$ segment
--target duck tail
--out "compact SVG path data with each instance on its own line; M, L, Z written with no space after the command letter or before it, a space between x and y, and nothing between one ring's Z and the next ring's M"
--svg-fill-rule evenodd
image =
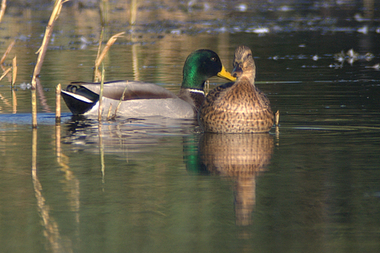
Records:
M99 99L99 95L93 92L82 86L73 85L69 85L66 89L67 90L61 90L61 93L64 100L67 106L74 115L80 115L85 113L91 109L98 101Z

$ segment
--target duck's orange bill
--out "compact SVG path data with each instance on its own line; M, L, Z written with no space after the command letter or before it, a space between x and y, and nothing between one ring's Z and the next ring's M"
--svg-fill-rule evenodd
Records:
M216 75L219 77L224 78L231 81L235 81L237 79L233 76L232 76L230 72L226 71L226 70L223 65L221 71Z

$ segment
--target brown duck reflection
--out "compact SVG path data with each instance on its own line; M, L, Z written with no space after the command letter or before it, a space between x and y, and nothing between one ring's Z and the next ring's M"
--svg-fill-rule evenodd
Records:
M251 214L254 208L256 199L256 178L261 172L266 170L266 167L269 163L273 152L274 144L273 137L267 133L263 134L217 134L205 133L201 139L199 145L199 155L202 162L210 173L217 174L231 178L235 181L235 205L236 221L237 225L249 225L251 222Z

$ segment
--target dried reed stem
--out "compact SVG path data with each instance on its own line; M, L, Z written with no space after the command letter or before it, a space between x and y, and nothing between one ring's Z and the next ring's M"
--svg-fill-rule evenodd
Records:
M0 22L1 22L5 12L6 8L6 0L2 0L0 12Z
M33 72L31 84L32 88L32 127L35 128L37 127L37 111L36 92L35 92L37 84L37 79L41 71L42 66L47 49L50 38L52 34L55 20L57 20L59 16L60 12L62 8L62 4L68 1L69 0L56 0L54 6L52 13L45 31L41 46L36 53L37 55L38 53L37 61Z
M110 120L111 118L111 116L112 104L110 104L107 115L107 120Z
M17 113L17 100L16 93L14 87L15 87L15 83L17 76L17 57L15 56L12 61L12 78L11 82L12 100L12 113L15 114Z
M275 114L275 125L278 126L279 124L279 120L280 114L279 109Z
M9 45L8 47L4 53L0 61L0 65L2 65L4 62L6 57L9 53L15 44L16 41L14 39Z
M109 4L108 0L102 0L100 5L99 6L101 22L102 27L106 26L109 20L108 16L109 8Z
M12 69L12 67L8 67L10 68L6 69L0 77L0 82Z
M95 61L94 80L95 81L99 80L100 78L99 79L100 74L98 69L105 56L109 50L112 45L116 42L117 38L121 37L125 32L121 32L119 33L114 35L109 39L102 52L98 55L96 60Z
M32 128L37 128L37 102L36 93L36 89L31 89L31 97L32 113Z
M33 129L32 134L32 175L33 179L37 177L37 143L37 129Z
M62 163L61 158L62 153L61 152L61 126L60 124L56 124L55 127L55 144L57 160L58 164L59 164L63 167L61 164Z
M275 127L276 125L275 129L276 137L277 143L276 141L276 146L279 146L279 133L280 135L279 128L279 118L280 114L279 109L275 114Z
M136 21L137 13L137 0L131 0L130 11L131 12L130 15L130 25L134 25Z
M117 112L121 104L121 103L124 99L125 93L127 89L127 86L126 86L123 92L118 104L116 110L115 108L115 112L112 118L115 119L117 115Z
M101 52L101 48L103 39L104 31L104 27L102 27L102 28L99 39L98 46L97 55L95 60L95 64L96 64L97 60L99 57ZM95 65L94 70L94 74L93 79L94 82L99 82L101 77L101 75L97 66Z
M42 66L43 62L47 49L50 38L52 34L55 20L57 20L59 16L60 12L62 8L62 4L68 1L69 0L56 0L52 13L47 26L45 32L41 46L37 51L36 54L38 54L37 62L34 69L32 83L32 88L34 84L35 86L35 81L33 80L39 76Z
M17 57L15 56L12 61L12 77L11 86L13 90L15 83L17 76Z
M100 159L101 167L102 179L102 183L106 182L105 181L105 168L104 151L104 145L102 139L102 125L100 121L99 122L98 129L99 139L99 143Z
M61 122L61 84L59 83L56 87L56 115L55 120L56 124L62 123Z
M103 108L101 107L103 106L102 103L104 86L104 64L102 67L101 82L99 98L98 116L98 121L101 122L102 112Z
M11 90L12 94L12 113L15 114L17 113L17 98L16 94L15 89L12 88Z

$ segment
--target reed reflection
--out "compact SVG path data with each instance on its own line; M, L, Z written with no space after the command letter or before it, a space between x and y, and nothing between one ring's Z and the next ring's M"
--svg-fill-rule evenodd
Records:
M254 208L256 201L256 179L259 174L267 169L265 168L270 162L274 147L273 137L267 133L263 134L215 134L205 133L202 137L199 143L199 156L203 165L205 166L206 170L212 174L217 174L231 179L235 181L235 186L234 190L235 198L235 204L236 224L244 226L251 224L251 214Z
M37 128L32 128L32 156L31 173L33 186L36 199L37 203L37 209L39 214L41 218L41 223L44 228L44 235L46 239L47 243L47 248L52 252L73 252L71 246L71 240L65 240L61 235L59 225L51 214L51 208L46 202L46 198L45 198L42 185L38 177L37 154L37 140L38 132ZM59 148L59 146L56 147Z

